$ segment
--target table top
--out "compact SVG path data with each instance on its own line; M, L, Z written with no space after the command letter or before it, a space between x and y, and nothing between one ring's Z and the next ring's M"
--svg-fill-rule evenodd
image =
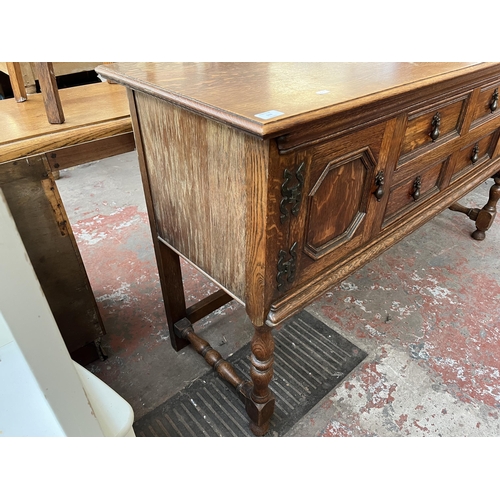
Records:
M105 82L58 90L66 121L62 124L50 124L47 119L42 94L30 94L27 101L19 103L12 99L0 100L0 163L72 145L90 141L96 138L132 131L129 107L125 89L119 85L112 85Z
M462 63L456 62L434 63L415 63L117 63L98 67L97 71L104 76L130 87L159 97L264 137L298 124L301 120L324 117L364 99L382 98L404 92L423 84L437 83L456 75L474 72L478 68L491 66L496 63Z

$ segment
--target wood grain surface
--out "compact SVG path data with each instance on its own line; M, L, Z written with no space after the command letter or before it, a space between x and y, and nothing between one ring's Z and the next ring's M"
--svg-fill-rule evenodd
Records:
M52 62L35 62L35 66L39 81L47 116L49 123L54 124L61 124L65 122L64 114L60 98L53 66Z
M455 76L468 74L478 70L494 67L495 63L453 63L217 63L117 63L98 67L97 71L104 76L128 86L177 103L188 108L259 135L264 136L341 111L350 108L355 104L364 104L420 87L424 83L435 84ZM266 119L254 115L277 110L281 115Z
M27 101L18 104L14 99L0 100L0 128L2 132L0 139L0 163L27 156L43 153L47 151L132 131L129 108L125 89L121 86L98 83L73 88L61 89L59 93L65 116L65 124L48 124L42 94L31 95Z
M27 99L27 95L23 80L23 77L20 63L16 62L7 62L6 65L6 70L9 77L15 100L18 102L23 102Z
M247 172L254 160L261 156L266 143L241 132L138 92L136 98L141 135L155 212L159 236L242 301L245 301L245 276L246 180Z

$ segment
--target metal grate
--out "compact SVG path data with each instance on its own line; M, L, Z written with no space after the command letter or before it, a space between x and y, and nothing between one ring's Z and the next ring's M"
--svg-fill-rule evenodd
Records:
M274 377L270 387L276 397L275 412L271 420L269 436L282 436L353 370L367 355L349 341L307 312L303 310L274 332L275 351ZM232 388L231 389L212 371L191 384L134 424L136 435L140 437L199 437L208 436L240 437L253 435L248 428L248 419L243 405ZM246 345L228 359L242 376L247 377L250 369L250 346Z

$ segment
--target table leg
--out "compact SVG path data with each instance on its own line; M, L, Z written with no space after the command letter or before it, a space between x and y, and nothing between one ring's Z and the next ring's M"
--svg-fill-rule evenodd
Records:
M158 241L156 248L158 268L168 326L171 345L177 351L190 344L187 340L176 336L174 327L175 323L186 317L186 307L180 259L179 255L166 245Z
M471 236L475 239L480 241L485 239L485 232L491 227L496 215L496 209L497 203L500 198L500 171L493 178L495 183L490 189L488 202L478 213L476 221L476 231L473 232Z
M273 378L274 348L274 342L271 328L265 325L259 327L255 327L255 330L251 345L252 354L250 359L251 365L250 375L253 383L253 387L246 400L246 410L251 420L250 428L255 435L262 436L268 432L269 428L269 420L274 412L275 398L269 388L269 384Z
M217 292L189 308L186 307L182 278L182 274L179 255L168 246L159 241L156 250L161 284L172 345L177 352L189 343L195 348L224 380L230 383L244 402L247 413L250 419L250 428L256 436L262 436L269 431L269 421L274 412L275 398L269 388L273 376L274 350L274 341L271 327L264 325L255 328L254 334L251 344L251 383L238 377L229 363L224 360L208 343L196 335L192 327L192 323L231 300L229 296L221 291Z
M497 211L496 209L497 203L500 198L500 172L499 172L493 176L494 184L490 189L488 202L482 209L466 207L458 203L455 203L449 207L450 210L460 212L465 214L472 220L476 222L476 230L470 235L476 240L481 241L485 239L485 233L491 226L495 218Z
M268 387L273 375L273 356L274 344L271 329L267 327L256 328L255 334L252 342L251 373L252 382L244 379L239 376L232 365L227 361L207 342L194 333L192 324L186 317L174 324L174 332L176 337L188 341L222 379L229 383L235 389L240 400L244 402L247 413L250 418L250 429L257 436L262 436L268 432L270 419L274 412L275 398Z
M44 154L26 158L0 164L0 186L43 291L67 348L74 360L84 365L105 356L100 348L99 340L106 333L86 270L61 197ZM4 243L1 234L0 244Z
M180 256L167 245L158 241L155 250L157 256L157 260L164 303L172 346L177 351L190 344L185 338L176 334L176 329L175 324L186 318L191 323L195 323L232 300L234 299L221 289L189 307L186 307Z

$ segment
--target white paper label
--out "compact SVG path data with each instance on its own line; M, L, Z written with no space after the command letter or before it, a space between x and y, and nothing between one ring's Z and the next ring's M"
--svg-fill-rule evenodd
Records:
M265 120L273 118L284 114L285 113L278 111L274 110L270 110L265 112L264 112L254 115L255 117L260 118Z

